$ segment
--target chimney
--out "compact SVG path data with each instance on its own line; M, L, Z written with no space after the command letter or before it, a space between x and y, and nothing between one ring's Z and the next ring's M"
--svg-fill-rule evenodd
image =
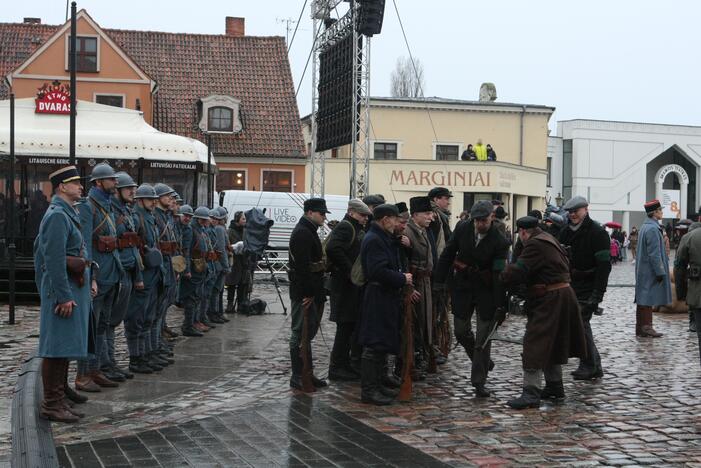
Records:
M239 17L233 17L227 16L225 24L226 29L225 34L226 36L237 37L241 37L245 36L245 18Z
M23 23L26 24L35 24L40 25L41 23L41 18L30 17L26 17L23 19Z

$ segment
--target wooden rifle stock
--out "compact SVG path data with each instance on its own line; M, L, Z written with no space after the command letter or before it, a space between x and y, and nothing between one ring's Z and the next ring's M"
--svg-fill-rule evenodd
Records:
M410 401L412 397L413 385L411 374L414 366L413 339L413 305L411 301L411 293L407 293L404 299L404 319L403 323L404 345L402 360L402 382L398 399L400 401Z
M317 391L313 384L312 377L313 373L312 369L312 365L309 353L311 346L309 338L309 312L311 304L310 304L303 307L303 327L300 346L300 354L302 362L302 372L301 379L303 392L310 393Z

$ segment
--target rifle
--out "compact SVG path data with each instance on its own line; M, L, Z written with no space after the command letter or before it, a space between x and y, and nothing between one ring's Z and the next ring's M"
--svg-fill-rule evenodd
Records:
M309 339L309 311L311 304L310 304L303 307L303 327L300 348L300 356L303 364L302 369L301 382L303 391L307 393L315 392L316 390L313 384L312 377L313 373L309 350L311 346Z
M413 388L413 384L411 376L412 370L414 366L413 321L413 305L411 301L411 293L406 293L404 300L404 321L403 326L404 340L404 345L402 361L402 382L398 399L400 401L410 401L412 396Z
M433 341L435 331L434 328L434 314L436 311L436 307L432 307L432 310L427 311L426 318L426 330L427 336L426 338L429 356L429 359L427 373L437 373L437 369L436 354L433 344L434 340Z

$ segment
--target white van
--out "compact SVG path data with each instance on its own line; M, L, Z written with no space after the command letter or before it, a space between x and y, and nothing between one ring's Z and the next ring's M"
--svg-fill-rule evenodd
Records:
M269 238L269 246L273 249L288 250L290 234L303 214L303 204L306 199L311 198L310 194L302 193L265 192L255 191L226 190L218 193L215 199L228 210L230 221L236 211L246 211L255 207L264 210L267 217L274 221ZM327 216L327 221L342 220L347 211L349 196L325 195L325 199L330 212Z

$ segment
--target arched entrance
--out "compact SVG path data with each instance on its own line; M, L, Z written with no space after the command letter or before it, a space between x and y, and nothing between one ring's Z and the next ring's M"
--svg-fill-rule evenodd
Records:
M689 177L685 169L681 166L677 164L667 164L659 169L655 176L655 198L663 202L663 204L668 205L670 200L666 200L666 195L671 197L673 205L677 205L678 218L683 218L689 210L688 199ZM665 190L665 180L669 175L676 176L678 185L680 186L680 190ZM675 199L677 194L679 195L679 200ZM676 183L671 186L674 187Z

